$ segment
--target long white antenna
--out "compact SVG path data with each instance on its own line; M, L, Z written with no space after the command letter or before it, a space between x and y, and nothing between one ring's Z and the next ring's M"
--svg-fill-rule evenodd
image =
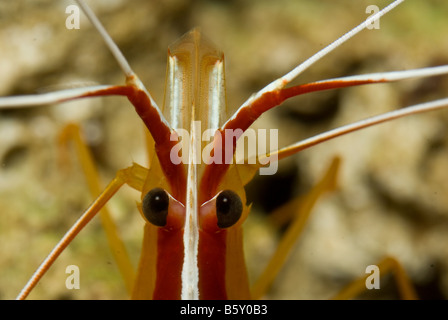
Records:
M269 162L271 156L277 154L279 155L272 158L275 160L280 160L290 155L324 142L346 134L396 119L412 115L447 108L448 106L448 97L436 100L419 104L396 110L361 120L314 136L290 145L277 151L268 156L261 156L259 161Z
M87 4L82 0L75 0L79 5L88 18L101 35L106 44L118 63L128 79L135 74L131 68L128 62L120 50L99 20Z
M294 79L300 74L323 57L344 43L364 29L375 21L379 19L401 3L406 0L396 0L375 14L371 16L363 22L356 27L349 31L326 47L319 51L304 62L299 65L287 74L280 78L282 83L283 83L282 88L283 87Z
M237 113L242 108L250 104L265 93L268 92L283 88L300 74L329 53L344 43L364 29L369 25L383 16L401 3L406 0L396 0L360 24L356 27L349 31L339 38L297 66L291 71L283 76L275 80L251 97L238 109Z
M99 86L94 86L78 88L74 88L52 92L45 93L41 94L35 94L16 96L5 97L1 97L0 102L0 109L6 108L10 109L14 108L33 107L39 105L44 105L48 104L64 102L69 100L73 100L80 97L96 92L113 88L116 86L110 85L97 85Z
M162 120L167 127L171 128L171 127L163 115L155 101L149 92L141 81L131 68L128 62L121 51L115 43L104 27L94 13L86 3L82 0L75 0L79 5L88 18L94 26L98 31L108 47L112 54L115 58L126 77L128 85L130 82L136 87L145 92L145 93L150 100L152 105L156 110Z

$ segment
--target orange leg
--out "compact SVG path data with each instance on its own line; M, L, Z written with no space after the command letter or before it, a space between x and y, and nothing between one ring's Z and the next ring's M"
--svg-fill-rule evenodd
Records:
M83 214L68 231L44 260L17 297L17 299L25 299L31 291L37 284L42 277L58 257L76 236L87 224L106 204L115 193L125 184L127 184L136 189L141 190L143 186L145 178L148 170L136 164L131 165L133 166L118 171L116 176Z
M297 206L294 210L295 215L291 223L281 241L276 251L262 274L254 285L251 291L253 299L260 299L267 291L282 267L297 239L302 232L311 213L312 209L317 201L323 194L336 188L336 178L340 162L339 158L335 158L321 181L307 194L302 198L294 200L283 207L275 214L283 217L291 213L291 205Z
M418 298L414 288L406 272L403 267L395 258L391 257L387 257L380 261L377 266L381 275L392 273L394 276L401 298L405 300L415 300ZM348 285L336 295L333 299L340 300L344 300L353 298L360 294L362 291L366 290L366 281L370 274L368 274L352 282Z
M69 142L74 142L76 153L78 157L91 194L93 199L101 193L101 188L99 175L93 161L91 153L84 141L81 134L79 126L75 124L68 124L62 131L59 138L59 144L64 156L66 152L65 148ZM111 216L106 205L100 212L101 221L107 237L108 242L115 260L122 276L128 293L131 295L133 283L135 276L134 268L131 263L129 256L123 242L119 236L118 229Z

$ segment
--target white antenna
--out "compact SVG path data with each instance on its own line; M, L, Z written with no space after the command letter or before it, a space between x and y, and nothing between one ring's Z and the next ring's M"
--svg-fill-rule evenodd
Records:
M125 57L124 56L121 51L110 36L104 27L96 16L83 0L75 0L81 8L93 25L98 31L108 47L111 52L120 66L120 67L125 74L127 78L128 78L134 75L134 73Z
M406 0L396 0L375 14L371 16L366 20L330 44L313 55L302 63L297 66L291 71L283 76L273 81L247 100L237 111L236 114L243 108L249 105L265 93L268 92L283 88L300 74L322 58L344 43L364 29L369 25L383 16L401 3Z

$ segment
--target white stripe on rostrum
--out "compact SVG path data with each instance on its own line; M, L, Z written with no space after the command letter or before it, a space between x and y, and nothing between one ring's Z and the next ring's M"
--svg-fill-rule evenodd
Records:
M191 134L189 152L189 159L187 181L186 214L183 240L184 242L184 261L182 271L182 282L181 299L186 300L195 300L199 299L199 291L198 284L199 280L198 259L198 242L199 238L198 223L198 218L197 179L197 173L196 169L197 157L197 146L196 142L200 133L196 129L193 113L191 128ZM194 114L194 108L192 108L193 112Z

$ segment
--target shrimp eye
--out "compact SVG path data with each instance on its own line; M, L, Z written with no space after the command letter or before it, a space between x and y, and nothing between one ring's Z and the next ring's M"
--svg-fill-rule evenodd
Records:
M234 192L230 190L223 190L218 196L216 200L216 211L218 222L218 228L227 228L233 225L238 221L241 216L243 210L243 206L240 197Z
M162 227L166 225L167 221L168 210L169 202L169 197L166 191L160 188L154 188L145 195L142 202L142 210L144 215L148 221L156 226Z

